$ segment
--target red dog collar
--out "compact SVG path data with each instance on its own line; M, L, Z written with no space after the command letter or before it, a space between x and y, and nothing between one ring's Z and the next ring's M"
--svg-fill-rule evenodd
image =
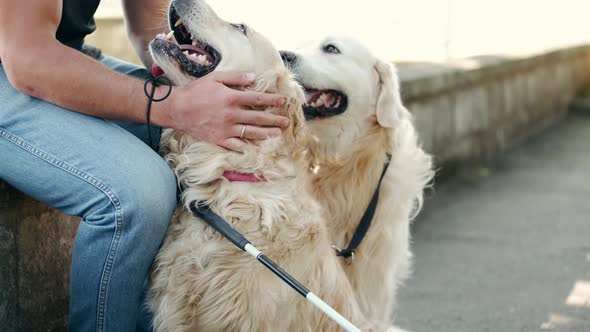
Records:
M231 182L266 182L267 180L265 177L256 175L257 174L251 173L245 173L234 171L225 171L223 174L224 177Z

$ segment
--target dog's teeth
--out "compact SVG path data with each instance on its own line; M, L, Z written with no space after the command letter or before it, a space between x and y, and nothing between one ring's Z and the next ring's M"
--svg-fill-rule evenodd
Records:
M207 59L208 58L204 55L202 54L197 57L197 62L202 65L205 65L206 66L208 62Z
M206 55L202 54L190 53L188 51L184 51L183 54L184 54L188 57L187 58L201 65L206 66L210 66L211 64Z
M192 46L196 46L197 45L197 41L193 40L192 41Z
M324 93L323 93L313 102L312 102L311 106L313 107L317 107L321 106L326 103L325 102L327 98L327 95Z
M176 27L183 23L182 19L178 19L175 23L174 27Z
M341 97L339 96L338 95L336 102L333 107L336 108L338 108L340 105L341 101Z
M170 31L165 37L169 40L172 41L174 36L174 31Z

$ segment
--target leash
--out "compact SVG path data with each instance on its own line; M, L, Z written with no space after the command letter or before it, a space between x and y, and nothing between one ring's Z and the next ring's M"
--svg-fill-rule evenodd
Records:
M356 250L365 236L371 224L374 217L379 199L379 193L382 182L391 162L392 155L387 153L387 160L385 164L377 186L372 198L354 233L352 238L348 245L345 249L340 249L334 245L332 246L335 250L337 256L347 258L345 259L351 258L348 262L350 264L354 259Z
M320 298L309 290L274 262L262 253L256 248L248 240L221 217L212 211L209 206L199 204L196 202L191 202L189 208L194 215L199 217L239 248L254 257L263 265L276 275L325 314L332 319L346 331L351 332L360 332L360 330Z
M172 91L172 83L167 77L163 76L160 76L152 78L146 80L144 86L144 92L148 100L147 108L146 113L146 124L148 136L148 143L151 148L153 148L152 144L151 125L150 121L152 102L160 102L168 98ZM166 94L161 98L154 98L156 87L164 85L168 86L168 90ZM148 93L148 87L151 83L151 89Z

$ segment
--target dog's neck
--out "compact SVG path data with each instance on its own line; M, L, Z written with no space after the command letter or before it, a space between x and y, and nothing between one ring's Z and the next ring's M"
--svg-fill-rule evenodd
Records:
M187 190L198 189L202 194L197 195L199 200L209 200L209 197L201 197L201 195L209 196L210 191L224 183L230 184L234 182L248 182L257 183L271 181L279 181L294 178L297 172L297 168L304 168L304 161L289 148L281 137L268 139L242 153L232 152L210 143L195 141L184 133L171 130L165 130L162 139L163 152L167 161L173 168L182 187Z
M183 202L187 205L195 201L208 204L213 210L240 232L248 235L248 239L254 243L270 240L284 242L281 237L300 232L301 224L304 215L319 215L319 206L312 198L306 164L302 158L294 157L290 148L281 143L281 139L269 140L261 146L259 151L242 154L226 151L209 143L195 142L186 146L177 153L167 153L167 159L173 165L183 189ZM245 182L239 181L231 182L222 175L229 170L255 174L268 180L264 182ZM170 137L166 137L169 146L177 145ZM296 248L286 248L290 250L296 250Z
M313 159L310 169L312 173L312 185L316 199L320 201L325 210L325 218L329 219L331 227L338 227L342 229L354 229L362 217L376 188L385 163L387 159L387 155L392 149L392 130L373 125L365 136L361 139L348 151L337 156L323 157L312 151ZM349 209L342 209L343 201L348 203L343 204ZM336 245L343 245L343 242Z

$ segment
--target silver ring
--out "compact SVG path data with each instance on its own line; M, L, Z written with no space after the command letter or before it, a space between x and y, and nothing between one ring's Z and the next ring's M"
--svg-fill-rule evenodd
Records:
M246 129L247 125L243 124L242 131L241 129L240 139L243 139Z

